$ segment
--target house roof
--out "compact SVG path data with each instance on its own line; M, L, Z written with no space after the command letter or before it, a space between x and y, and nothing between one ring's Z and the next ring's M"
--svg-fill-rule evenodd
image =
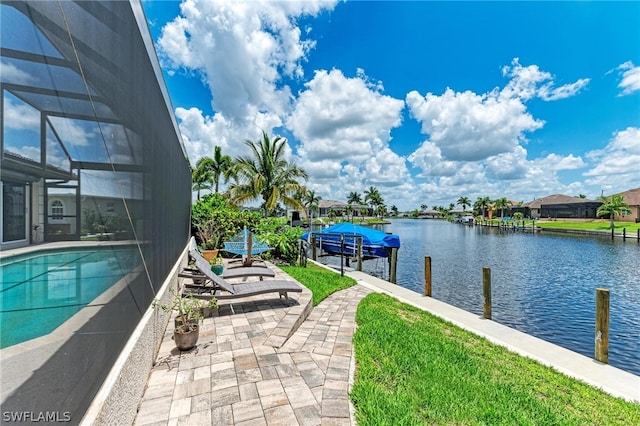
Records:
M576 197L560 194L556 194L537 199L523 205L526 207L537 209L541 208L542 205L565 204L571 204L596 203L600 201L591 200L591 199Z
M348 204L344 202L335 200L329 200L321 199L318 203L318 208L329 209L327 208L341 209L345 208ZM352 207L358 209L367 208L369 207L365 205L351 204Z
M321 208L344 208L347 204L343 202L335 200L330 200L321 199L318 203L318 207Z
M629 190L615 195L623 195L625 203L629 205L630 206L640 206L640 186L639 188L631 189Z

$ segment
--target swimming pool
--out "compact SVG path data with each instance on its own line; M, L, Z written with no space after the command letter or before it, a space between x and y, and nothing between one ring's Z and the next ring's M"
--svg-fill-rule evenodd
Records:
M49 334L85 307L142 263L137 248L133 246L112 246L105 247L79 248L31 253L0 259L0 348L4 348Z

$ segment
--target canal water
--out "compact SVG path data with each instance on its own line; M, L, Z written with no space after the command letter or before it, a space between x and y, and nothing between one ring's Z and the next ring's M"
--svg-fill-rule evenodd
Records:
M640 376L640 245L635 239L625 241L604 237L525 232L456 224L440 220L397 219L382 229L400 236L401 246L398 255L397 284L422 294L424 290L424 256L430 256L432 260L432 297L482 316L482 267L490 267L492 282L492 320L590 357L594 354L596 288L610 289L610 317L609 364ZM388 266L386 260L371 260L364 262L364 271L388 279Z

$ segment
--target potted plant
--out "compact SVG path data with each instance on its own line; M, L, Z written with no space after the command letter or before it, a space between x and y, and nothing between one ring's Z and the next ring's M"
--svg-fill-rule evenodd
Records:
M192 294L186 295L182 295L172 288L171 291L173 298L169 304L160 303L158 300L154 300L153 306L158 307L166 312L177 312L174 322L175 326L174 333L174 340L178 349L182 351L190 350L196 345L199 337L199 323L204 319L203 310L210 310L217 307L217 299L213 298L205 300L195 298Z
M219 252L220 236L220 230L218 225L212 220L210 220L198 226L198 236L201 242L201 249L203 257L207 260L210 261L218 256Z
M212 272L216 274L216 275L220 275L222 274L224 269L223 264L223 258L219 255L209 261L211 268Z

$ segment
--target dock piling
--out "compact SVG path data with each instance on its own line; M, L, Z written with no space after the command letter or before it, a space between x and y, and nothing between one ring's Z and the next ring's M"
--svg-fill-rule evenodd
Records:
M431 261L431 256L425 256L424 263L424 277L425 281L424 286L424 294L427 298L432 296L432 284Z
M483 294L484 298L483 313L485 319L491 319L492 314L491 297L491 271L489 267L483 267L482 273L483 277Z
M595 359L600 362L608 364L609 323L609 307L610 293L608 289L600 288L596 288L596 317L595 340Z

